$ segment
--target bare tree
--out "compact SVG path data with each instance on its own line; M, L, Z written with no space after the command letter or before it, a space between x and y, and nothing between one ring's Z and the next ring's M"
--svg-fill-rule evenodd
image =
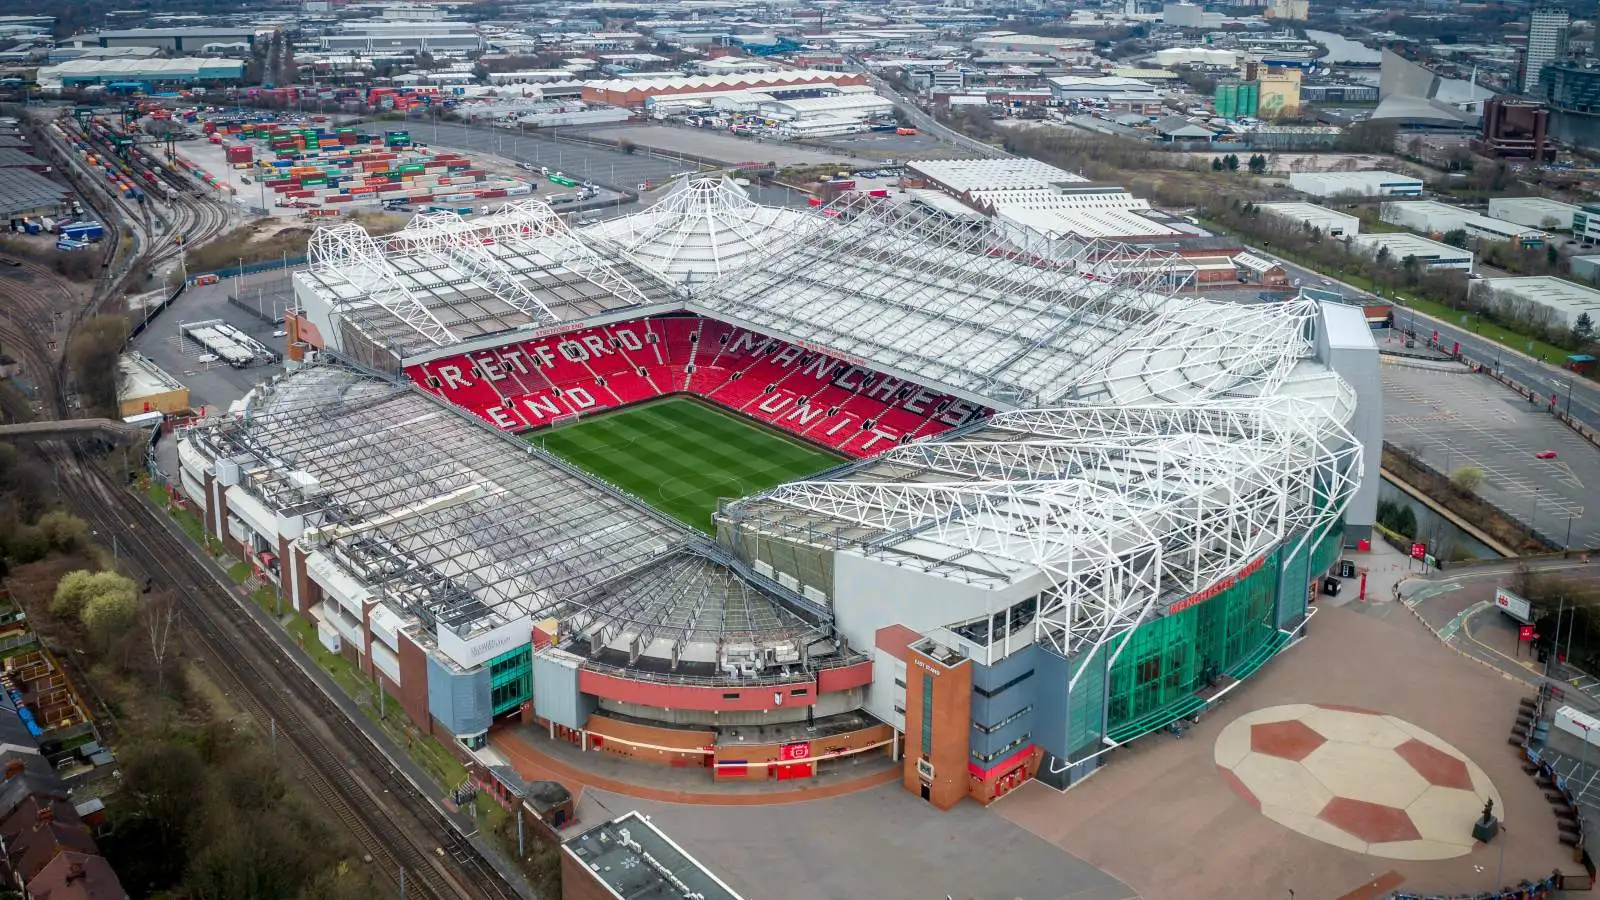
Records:
M144 623L154 665L158 690L164 690L164 680L172 635L177 621L176 603L172 593L163 591L148 602L144 610Z

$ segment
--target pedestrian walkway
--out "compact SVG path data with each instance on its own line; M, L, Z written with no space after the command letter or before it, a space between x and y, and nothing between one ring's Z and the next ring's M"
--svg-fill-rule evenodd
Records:
M743 781L714 784L708 769L676 767L626 760L597 750L584 753L575 747L548 739L536 728L501 728L491 733L493 745L525 779L561 782L577 800L587 786L630 797L676 803L733 806L774 805L838 797L896 781L902 777L901 766L886 755L865 754L854 761L835 761L811 779Z

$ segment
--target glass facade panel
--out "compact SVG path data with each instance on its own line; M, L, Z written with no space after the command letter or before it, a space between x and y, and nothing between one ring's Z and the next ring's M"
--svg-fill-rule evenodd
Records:
M530 646L523 646L491 660L489 665L491 685L491 699L493 714L499 715L512 709L531 699L532 685L532 655Z
M1180 612L1147 623L1125 639L1130 642L1111 667L1107 726L1110 730L1158 710L1198 690L1256 649L1276 631L1272 616L1277 586L1278 556L1281 550L1274 550L1261 567L1215 597Z

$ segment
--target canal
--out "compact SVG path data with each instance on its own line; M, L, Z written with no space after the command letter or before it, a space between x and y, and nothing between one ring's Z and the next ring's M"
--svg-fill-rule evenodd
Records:
M1386 479L1380 480L1379 503L1394 503L1412 510L1417 520L1417 540L1427 544L1429 553L1441 560L1447 561L1465 559L1497 559L1500 555Z

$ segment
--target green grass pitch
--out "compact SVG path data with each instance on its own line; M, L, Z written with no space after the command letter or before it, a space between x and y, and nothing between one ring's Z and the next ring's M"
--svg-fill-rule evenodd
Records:
M664 512L700 530L710 532L718 499L744 496L839 465L843 458L791 439L741 417L688 397L672 397L596 416L558 429L530 434L527 439L588 472L630 492Z

